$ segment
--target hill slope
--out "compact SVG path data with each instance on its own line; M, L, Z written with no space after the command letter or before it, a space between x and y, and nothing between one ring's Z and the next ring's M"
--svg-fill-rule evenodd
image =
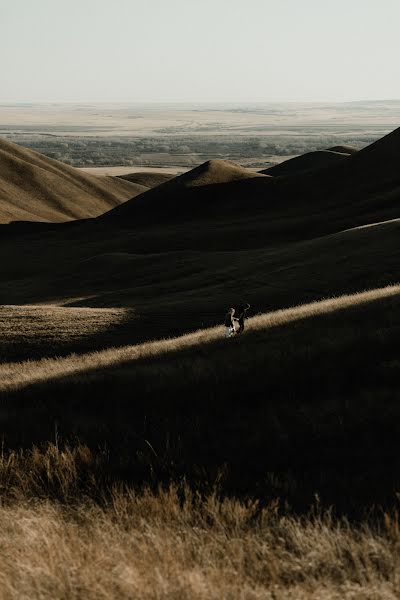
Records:
M132 476L149 478L158 485L163 478L183 476L197 480L199 473L209 473L213 481L225 463L224 484L247 493L261 493L309 506L317 489L327 504L334 502L350 510L357 507L360 496L365 501L381 502L390 499L398 489L398 470L400 463L398 448L398 355L400 286L393 286L260 315L249 320L242 336L226 340L222 327L203 329L181 337L57 358L0 365L0 393L3 419L7 416L6 443L28 438L37 442L54 437L55 419L63 435L112 448L115 456L127 458ZM380 486L373 485L379 477Z
M337 151L322 150L320 151L310 152L300 156L287 160L267 169L260 171L261 173L272 176L289 176L294 174L329 166L349 156L349 154L341 153Z
M145 187L149 189L156 187L174 178L175 176L167 173L149 172L135 172L124 175L120 175L116 177Z
M211 161L131 200L101 216L100 221L110 227L140 228L146 223L156 227L162 223L185 224L191 229L196 220L212 221L213 225L236 220L237 242L255 245L276 242L284 243L323 235L354 227L400 217L400 173L398 169L398 155L400 151L400 129L351 156L327 151L321 154L329 157L330 165L292 173L290 177L270 177L252 172L222 161ZM224 230L225 242L227 230L226 226ZM258 230L257 235L253 235L254 229ZM201 234L194 232L196 238Z
M240 166L230 161L217 159L208 161L176 178L173 182L175 186L192 187L211 185L226 183L260 177L260 174Z
M124 201L146 190L146 187L110 177L99 177L88 174L13 143L0 139L0 223L7 223L13 221L45 221L56 222L95 217L112 208Z
M359 151L359 148L349 145L339 145L337 146L331 147L327 149L328 151L341 153L350 155L354 154Z
M118 207L106 214L106 218L138 218L149 217L156 220L161 216L169 218L180 217L184 214L194 216L210 210L219 212L225 206L234 208L236 198L241 205L248 192L252 193L253 186L261 188L273 178L269 176L246 169L229 161L216 159L208 161L197 167L143 194L127 203L126 208Z

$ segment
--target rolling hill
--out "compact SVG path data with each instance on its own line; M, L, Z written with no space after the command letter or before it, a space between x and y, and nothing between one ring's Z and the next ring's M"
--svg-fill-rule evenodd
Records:
M172 179L174 176L170 174L165 173L151 172L142 172L138 171L140 172L135 172L124 175L116 176L119 178L142 186L149 189L156 187Z
M114 178L93 176L8 141L0 139L0 223L8 223L12 221L43 221L56 222L95 217L148 188L143 186Z
M359 151L359 148L349 145L340 145L332 147L331 147L327 149L329 151L341 153L350 155L354 154Z
M307 153L302 155L280 163L267 169L260 171L260 173L276 177L289 176L306 171L314 170L323 167L329 166L351 155L337 151L327 150L321 150Z
M34 225L25 231L4 227L0 250L13 260L0 265L0 291L4 303L14 304L51 302L55 304L96 307L136 307L142 317L133 329L136 341L150 336L175 334L200 325L215 325L230 298L250 298L261 310L318 299L322 297L396 282L399 257L398 233L400 210L396 181L400 179L397 168L399 130L370 147L317 172L299 174L289 178L277 178L258 175L224 161L212 161L134 198L96 219L45 230ZM174 316L179 306L179 320Z
M257 315L248 320L244 335L231 339L224 338L223 326L204 328L179 337L55 357L0 364L0 396L2 403L2 418L7 420L6 442L16 444L27 438L39 443L54 436L54 421L58 423L60 434L84 440L96 448L100 440L106 444L119 469L129 469L130 476L159 483L170 477L185 477L196 481L205 472L213 479L223 477L224 489L284 498L306 509L312 501L316 489L322 496L322 501L328 505L332 502L348 511L356 510L360 500L386 502L398 489L398 368L399 305L400 287L396 285ZM64 324L83 319L82 310L48 308L57 311ZM97 311L88 311L90 326L99 321ZM122 316L109 311L104 320ZM379 476L380 486L373 485Z
M180 235L191 238L191 248L198 247L199 239L204 239L212 247L237 247L260 246L298 241L317 237L362 225L398 218L399 206L400 177L397 165L400 142L400 130L396 130L376 143L351 155L329 152L323 154L333 158L330 165L294 173L289 177L256 176L251 172L223 161L212 161L132 199L99 217L103 227L145 230L163 225L184 227L185 232ZM224 232L218 243L215 239L219 222ZM200 230L194 225L204 221L204 229ZM176 246L183 237L175 238L173 242Z
M2 225L0 240L0 288L1 299L0 390L4 427L9 445L53 439L55 423L66 439L83 439L95 447L103 443L122 459L119 468L140 482L167 480L170 476L195 478L204 473L216 482L221 465L229 465L228 485L235 489L288 498L308 507L315 490L322 490L328 501L351 503L355 497L387 499L398 487L397 470L381 465L398 463L398 413L398 385L399 293L400 173L398 169L400 129L372 145L351 155L340 156L321 168L294 173L289 177L271 177L246 170L227 161L209 161L185 174L138 195L97 218L56 224ZM252 312L244 336L225 340L221 324L228 306L249 301ZM370 485L378 475L383 483L378 491ZM26 178L26 159L21 174ZM59 167L50 162L51 173Z

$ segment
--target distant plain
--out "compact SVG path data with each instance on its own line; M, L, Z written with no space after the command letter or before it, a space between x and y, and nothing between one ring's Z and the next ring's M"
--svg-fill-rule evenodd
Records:
M374 141L395 128L400 120L400 101L381 101L377 102L355 102L340 104L324 103L250 104L201 104L96 104L0 105L0 136L32 148L42 153L77 167L112 166L136 166L188 168L212 158L230 159L248 167L261 168L280 161L282 157L294 156L309 151L340 144L353 144L361 147Z

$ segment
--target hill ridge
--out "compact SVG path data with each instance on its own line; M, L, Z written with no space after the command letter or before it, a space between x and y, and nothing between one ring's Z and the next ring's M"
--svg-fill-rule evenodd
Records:
M7 223L13 221L42 221L57 222L94 217L113 208L122 202L146 190L146 188L121 180L109 177L101 177L90 175L70 166L4 139L0 139L0 223Z

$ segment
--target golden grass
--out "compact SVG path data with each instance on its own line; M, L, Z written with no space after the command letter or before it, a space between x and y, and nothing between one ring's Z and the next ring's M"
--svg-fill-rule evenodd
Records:
M45 221L58 222L81 218L96 217L123 202L145 191L145 187L116 178L91 175L6 140L0 139L0 223L8 223L12 221Z
M328 512L311 511L305 518L282 514L276 502L262 508L257 501L220 498L216 492L203 496L184 486L170 486L155 493L147 489L113 488L107 495L107 499L99 503L78 494L79 481L96 459L86 447L62 451L51 445L47 449L1 456L0 475L3 502L0 508L0 597L6 599L140 599L202 600L329 599L385 599L398 598L400 593L400 529L398 516L386 514L382 522L353 525L343 518L337 520ZM48 493L49 483L53 492L59 491L63 503L58 502ZM7 489L3 487L6 481L13 482Z
M51 305L30 305L26 306L12 305L0 305L0 325L3 343L6 336L13 340L17 336L36 339L44 337L57 340L67 339L71 341L90 335L100 334L102 330L105 330L122 322L126 314L126 309L120 308L103 308L99 309L82 307L63 307Z
M147 359L213 342L223 338L223 328L219 326L198 331L175 338L152 341L137 345L127 346L82 354L72 354L64 358L49 358L11 363L0 364L0 391L9 391L21 389L32 384L44 382L61 377L78 375L87 372L104 369L110 367L116 367L142 359ZM251 331L267 330L271 328L320 315L328 314L356 306L361 306L375 300L400 295L400 285L392 285L386 287L324 300L287 309L280 310L256 316L247 321L246 330ZM110 310L111 315L115 318L115 314ZM92 314L89 308L87 314ZM58 309L62 311L71 309ZM233 339L226 342L232 343Z

